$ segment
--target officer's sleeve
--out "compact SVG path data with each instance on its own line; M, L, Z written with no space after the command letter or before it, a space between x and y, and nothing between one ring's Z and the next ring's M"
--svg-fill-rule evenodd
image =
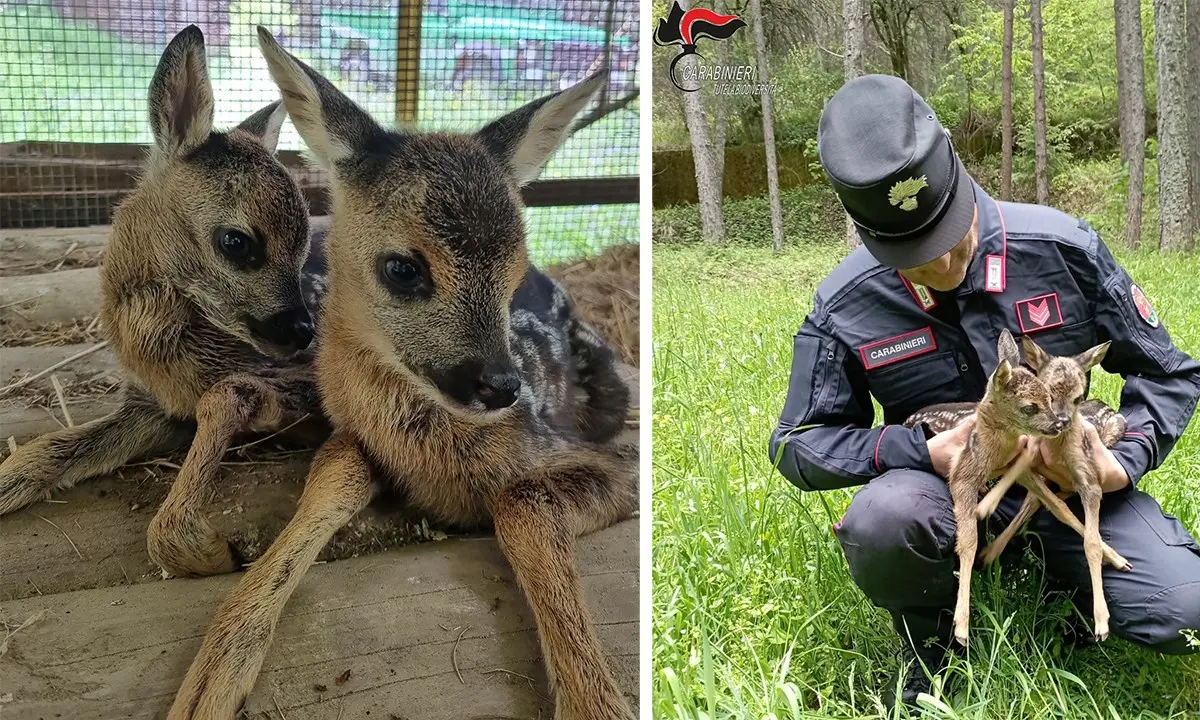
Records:
M1143 475L1159 466L1182 435L1195 410L1200 393L1200 364L1176 347L1161 321L1155 327L1141 317L1132 295L1133 279L1119 266L1104 243L1097 236L1095 258L1096 281L1100 284L1096 312L1100 341L1110 340L1111 344L1101 365L1106 371L1122 375L1125 380L1119 408L1128 421L1127 434L1111 450L1128 474L1132 485L1136 485Z
M794 338L793 358L788 391L779 423L769 442L770 458L783 476L802 490L828 490L864 484L884 471L895 468L913 468L933 472L923 430L894 425L871 428L874 415L864 370L852 360L849 348L819 328L810 315Z

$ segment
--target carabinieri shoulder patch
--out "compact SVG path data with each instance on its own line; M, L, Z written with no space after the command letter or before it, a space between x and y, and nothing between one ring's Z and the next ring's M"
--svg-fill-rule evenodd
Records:
M1159 325L1159 319L1157 313L1139 286L1135 284L1131 284L1131 295L1139 315L1149 326L1157 328Z
M870 343L859 348L864 368L870 370L878 368L936 350L936 344L931 328L927 326L921 329Z
M922 176L898 182L889 189L889 201L891 205L898 206L905 211L912 211L918 207L916 196L920 189L928 187L926 176Z
M1022 332L1026 334L1064 325L1057 293L1051 293L1046 295L1017 301L1016 306L1017 319Z

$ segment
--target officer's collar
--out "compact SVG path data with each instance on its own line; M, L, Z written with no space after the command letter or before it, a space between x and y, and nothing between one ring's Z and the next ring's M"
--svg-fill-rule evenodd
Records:
M1001 293L1006 286L1007 266L1007 241L1003 218L997 202L984 191L976 182L972 181L978 216L978 245L963 282L954 292L959 297L980 292Z

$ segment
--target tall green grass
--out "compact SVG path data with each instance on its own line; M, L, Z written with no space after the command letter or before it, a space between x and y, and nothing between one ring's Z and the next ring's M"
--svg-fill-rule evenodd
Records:
M693 720L723 718L871 718L885 715L878 693L896 667L900 645L886 613L872 606L853 584L830 526L847 506L854 490L801 494L770 466L766 443L783 404L792 356L792 337L810 306L815 287L845 254L837 245L795 244L781 255L746 247L723 249L656 245L654 250L653 385L653 665L654 717ZM925 717L1006 720L1025 718L1200 718L1200 657L1163 657L1114 638L1095 648L1064 648L1060 634L1071 608L1063 601L1043 602L1043 570L1033 556L1024 554L974 576L972 645L964 661L954 661L945 676L955 678L949 696L938 689ZM1195 301L1200 258L1143 253L1117 255L1146 291L1181 348L1200 356L1200 310ZM1194 423L1163 466L1140 484L1193 531L1200 530L1200 423ZM1094 383L1099 396L1112 404L1118 401L1121 378L1101 373Z

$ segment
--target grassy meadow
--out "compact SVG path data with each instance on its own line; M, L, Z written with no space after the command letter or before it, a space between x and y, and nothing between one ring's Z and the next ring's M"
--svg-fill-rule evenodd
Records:
M656 241L653 260L653 466L653 664L654 718L694 720L724 718L883 718L879 690L896 668L900 645L885 612L872 606L854 585L830 526L848 505L854 490L801 494L771 467L766 446L783 404L792 356L792 338L809 308L815 287L846 253L839 244L793 241L781 256L773 254L765 242L713 248ZM1115 638L1098 647L1076 650L1063 647L1060 631L1071 608L1065 601L1043 603L1041 565L1028 553L974 575L972 644L965 661L955 660L946 674L956 677L948 695L938 688L923 717L1004 720L1029 718L1104 719L1200 718L1200 657L1162 657ZM1118 258L1145 290L1179 346L1200 355L1200 309L1196 302L1200 257L1117 252ZM1140 483L1195 534L1200 531L1200 423L1194 422L1162 467ZM1099 370L1093 383L1096 395L1116 405L1122 380ZM656 240L663 224L673 216L656 214Z

